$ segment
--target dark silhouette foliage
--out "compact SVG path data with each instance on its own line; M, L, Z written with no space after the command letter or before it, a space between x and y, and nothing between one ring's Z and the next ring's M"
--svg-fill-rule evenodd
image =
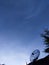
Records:
M47 53L49 53L49 30L47 30L49 29L45 30L43 34L42 35L43 39L44 37L44 44L46 45L46 49L44 51Z
M49 65L49 54L47 56L41 59L37 60L35 60L35 61L28 64L26 65ZM44 52L49 53L49 31L47 28L42 35L41 33L41 35L44 39L44 43L46 46L45 50L44 51Z

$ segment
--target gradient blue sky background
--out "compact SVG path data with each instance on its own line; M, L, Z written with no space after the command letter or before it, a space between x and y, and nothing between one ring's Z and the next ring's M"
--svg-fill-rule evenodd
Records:
M28 64L29 63L29 59L30 55L31 54L33 50L38 49L39 49L41 53L39 58L41 58L45 56L46 55L43 51L45 47L44 48L43 41L40 35L44 30L45 28L49 28L49 0L0 0L0 63L5 63L7 65L25 65L26 60Z

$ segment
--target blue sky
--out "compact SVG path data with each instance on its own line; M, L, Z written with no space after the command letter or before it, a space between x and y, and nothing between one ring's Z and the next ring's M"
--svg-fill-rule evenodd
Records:
M31 53L32 53L33 50L38 49L41 51L40 57L38 58L41 58L45 56L46 55L43 51L45 47L44 48L43 41L40 35L44 30L45 28L49 28L49 0L39 0L41 1L37 0L0 0L0 63L5 63L7 65L15 65L13 64L18 65L25 65L26 60L28 64L29 60L29 58Z

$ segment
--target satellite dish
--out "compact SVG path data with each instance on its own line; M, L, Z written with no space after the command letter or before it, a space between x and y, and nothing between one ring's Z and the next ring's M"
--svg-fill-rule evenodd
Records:
M38 59L39 55L40 55L40 51L37 49L33 51L30 57L30 61L32 62Z

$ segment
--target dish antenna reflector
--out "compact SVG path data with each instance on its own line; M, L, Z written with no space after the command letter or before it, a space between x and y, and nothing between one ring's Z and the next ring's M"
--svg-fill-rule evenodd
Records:
M30 61L32 62L37 60L40 54L40 51L37 49L33 51L30 57Z

